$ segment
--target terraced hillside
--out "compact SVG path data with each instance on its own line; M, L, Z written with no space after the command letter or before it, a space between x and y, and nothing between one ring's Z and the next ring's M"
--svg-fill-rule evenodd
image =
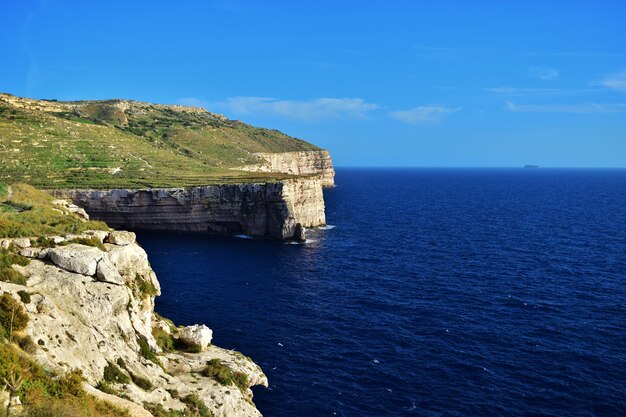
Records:
M154 188L266 181L285 178L286 174L243 171L236 168L262 162L255 153L294 152L320 150L315 146L277 131L254 127L199 108L170 105L162 105L122 100L63 102L20 98L7 94L0 94L0 180L8 183L25 182L41 188Z

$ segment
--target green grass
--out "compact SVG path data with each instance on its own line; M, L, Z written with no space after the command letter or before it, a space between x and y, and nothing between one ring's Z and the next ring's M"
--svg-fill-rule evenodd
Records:
M47 112L35 107L21 108L9 103L9 99L29 103L28 99L19 99L0 94L0 175L0 181L5 183L26 182L42 188L93 188L97 189L174 187L245 182L265 182L288 178L288 175L238 171L230 169L258 161L253 152L277 152L317 150L315 146L277 131L253 127L238 121L229 120L206 112L188 112L174 106L162 106L133 102L128 110L120 110L115 100L65 103L45 101L34 101L40 108L47 107Z
M96 399L86 394L82 387L82 375L78 372L73 372L63 375L56 375L46 371L39 365L12 345L7 343L0 343L0 380L9 379L13 377L21 377L23 382L16 393L20 398L23 405L23 416L35 417L83 416L100 417L131 417L128 412L108 403ZM11 415L17 415L14 408Z
M25 266L29 264L29 259L18 254L13 253L10 250L0 249L0 281L22 285L26 285L26 277L11 267L13 265L18 265Z
M51 203L53 197L46 193L24 184L13 184L10 200L0 200L0 203L8 203L17 207L21 207L22 211L0 211L0 238L29 237L56 235L77 234L87 230L109 230L105 223L94 221L84 221L76 215L59 212Z
M249 385L247 376L245 373L233 371L231 368L224 364L218 359L210 360L202 371L202 375L213 379L223 385L235 385L243 392L248 389Z

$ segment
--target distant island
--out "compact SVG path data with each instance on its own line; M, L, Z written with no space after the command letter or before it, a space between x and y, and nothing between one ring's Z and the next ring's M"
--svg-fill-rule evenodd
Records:
M539 168L539 166L537 165L533 165L527 164L523 166L525 167L523 168Z

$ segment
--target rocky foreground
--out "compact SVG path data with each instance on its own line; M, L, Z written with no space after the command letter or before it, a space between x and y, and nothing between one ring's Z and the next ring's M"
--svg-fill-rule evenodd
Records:
M199 399L208 409L208 415L228 417L261 416L252 402L251 386L269 383L259 366L240 353L211 345L212 331L205 326L178 327L154 313L154 298L160 294L160 285L144 250L137 244L133 233L117 231L88 231L76 236L50 236L43 238L0 239L0 246L9 247L31 261L25 266L12 266L26 278L24 285L0 281L0 290L9 294L24 307L29 319L24 332L34 342L28 352L46 369L59 374L80 370L85 379L85 390L90 394L128 410L130 415L147 417L166 410L185 410L191 398Z

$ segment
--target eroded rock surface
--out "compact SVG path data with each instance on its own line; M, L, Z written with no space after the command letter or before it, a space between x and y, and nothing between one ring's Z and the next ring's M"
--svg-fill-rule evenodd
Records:
M321 178L321 183L323 187L330 187L334 186L334 181L335 173L329 151L324 150L317 150L313 151L286 152L274 153L255 153L255 155L263 161L259 163L236 168L243 170L257 172L275 172L296 175L319 175Z
M162 352L152 332L165 329L176 339L182 331L167 321L154 317L154 299L160 292L160 286L143 250L134 242L123 246L106 243L106 252L94 247L75 244L50 248L48 259L37 259L38 253L32 253L33 258L27 267L14 267L27 276L26 286L0 282L0 291L11 293L19 301L18 291L25 291L30 294L30 301L23 305L29 316L29 323L25 331L33 340L37 348L33 356L47 369L64 373L77 368L82 371L91 392L104 399L112 399L106 394L94 391L98 383L103 380L105 367L115 364L135 382L109 384L127 399L113 397L115 404L129 409L133 416L150 416L143 406L144 402L161 405L165 409L182 410L186 405L179 399L195 393L217 417L256 417L261 416L251 401L252 393L249 388L240 389L234 386L225 386L201 373L208 360L219 359L234 371L246 374L249 385L267 385L267 380L258 366L241 354L205 344L210 342L211 331L205 326L198 326L194 332L206 349L198 354L175 351L161 354L151 359L145 353L146 345L155 353ZM139 384L142 379L150 383Z
M245 234L253 236L266 236L278 239L289 239L294 237L298 222L304 227L318 227L326 223L321 180L320 176L290 179L274 183L219 185L185 188L139 190L84 190L54 191L58 195L63 195L86 209L94 219L102 220L113 227L127 227L133 229L170 230L216 233L221 234ZM113 232L108 239L112 240Z

